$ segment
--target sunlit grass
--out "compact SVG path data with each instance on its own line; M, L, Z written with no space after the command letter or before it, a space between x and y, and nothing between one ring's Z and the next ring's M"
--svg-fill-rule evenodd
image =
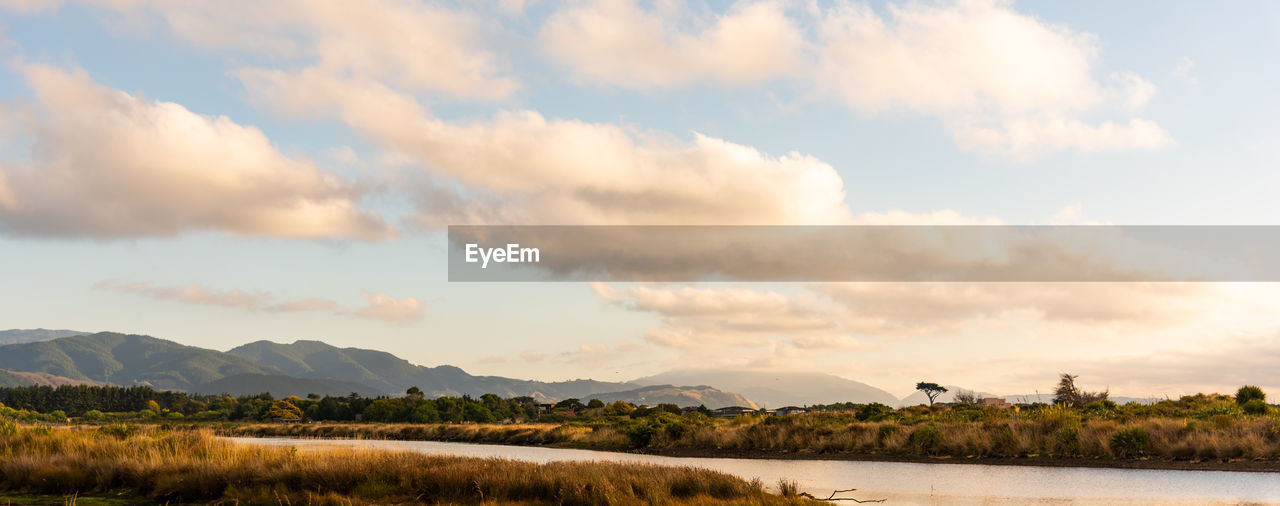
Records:
M203 430L172 432L152 428L139 431L73 429L35 430L19 428L0 434L0 490L37 494L100 493L123 490L159 502L209 502L259 504L303 504L402 503L406 502L608 504L651 503L705 504L787 504L801 500L769 494L759 482L749 482L724 473L700 469L614 463L528 463L508 460L434 456L405 452L332 448L301 449L232 444Z

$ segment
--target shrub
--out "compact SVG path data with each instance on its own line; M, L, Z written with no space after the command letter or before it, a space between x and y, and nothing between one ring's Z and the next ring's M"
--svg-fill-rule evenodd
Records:
M930 424L922 426L911 433L909 439L909 443L916 452L924 454L933 454L942 444L943 436L941 431L934 425Z
M1247 385L1239 388L1235 397L1236 403L1242 406L1253 400L1265 401L1265 394L1260 387Z
M1268 405L1262 399L1251 399L1243 404L1242 408L1245 413L1251 415L1263 415L1267 413L1269 409Z
M886 415L893 412L893 408L883 404L875 402L861 406L855 414L856 419L860 421L879 421L884 419Z
M1151 439L1148 433L1142 427L1134 427L1118 430L1111 438L1110 445L1112 452L1117 456L1123 458L1130 458L1144 455L1151 450Z
M106 418L104 413L98 410L92 410L85 412L82 418L87 421L101 421Z
M1112 413L1118 409L1118 405L1113 401L1105 399L1092 402L1084 406L1084 411L1097 415L1104 415Z
M624 432L629 439L632 446L638 448L647 446L655 435L659 432L660 427L651 420L639 420L633 422L628 425Z
M4 420L0 420L0 436L6 436L15 435L20 431L19 427L16 423L9 421Z
M140 428L137 425L117 423L103 426L98 429L100 433L121 439L125 439L139 432Z

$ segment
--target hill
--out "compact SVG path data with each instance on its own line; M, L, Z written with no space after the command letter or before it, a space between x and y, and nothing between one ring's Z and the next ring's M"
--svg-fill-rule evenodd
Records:
M300 378L281 375L257 374L239 374L225 377L193 387L192 392L208 394L254 395L268 391L273 397L280 398L291 396L305 397L310 394L317 394L323 396L344 396L354 393L367 397L374 397L382 393L363 384L333 380Z
M105 383L87 380L80 380L38 372L27 372L7 370L0 370L0 387L45 386L78 385L89 385L98 386L107 385Z
M12 329L0 331L0 346L4 345L46 341L64 337L87 334L87 332L68 330L34 329Z
M382 393L395 395L402 394L410 387L417 386L430 396L455 395L466 394L476 396L491 393L506 397L531 396L544 401L555 401L567 398L587 398L595 394L630 390L643 386L637 384L579 380L560 382L542 382L501 377L472 375L457 367L446 365L431 367L416 365L387 352L355 348L340 348L318 341L300 340L290 344L261 341L251 343L229 350L227 353L250 361L261 366L276 369L287 375L304 378L336 380L364 384Z
M709 385L721 390L740 394L765 407L775 408L790 405L807 405L843 402L867 403L878 402L891 406L897 406L898 398L884 390L859 382L824 373L800 372L715 370L684 370L672 371L636 380L634 382L649 385L662 384Z
M708 386L686 387L678 387L670 385L654 385L626 391L596 394L589 396L607 403L622 401L638 405L656 405L666 403L674 404L684 407L693 407L704 405L711 410L723 407L740 406L758 409L758 405L740 394L724 392Z
M83 381L87 380L125 385L149 385L159 389L187 390L194 386L232 375L248 373L279 374L274 368L262 367L242 358L211 350L184 345L147 336L100 332L101 333L60 338L49 341L7 345L0 347L0 368L28 372L41 372Z

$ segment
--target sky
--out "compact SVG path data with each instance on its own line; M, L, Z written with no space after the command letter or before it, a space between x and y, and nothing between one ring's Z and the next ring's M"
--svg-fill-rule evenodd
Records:
M319 339L332 344L386 350L421 365L457 364L472 373L547 380L626 380L674 369L715 367L829 372L905 395L921 379L1005 394L1050 390L1058 372L1074 372L1086 386L1137 397L1229 390L1247 382L1280 389L1280 323L1272 310L1277 288L1268 283L770 283L449 283L443 227L460 224L1181 224L1274 224L1278 222L1280 77L1280 6L1274 2L1060 2L977 0L946 2L666 1L280 2L166 2L147 0L0 0L0 280L0 327L121 331L222 350L257 340Z

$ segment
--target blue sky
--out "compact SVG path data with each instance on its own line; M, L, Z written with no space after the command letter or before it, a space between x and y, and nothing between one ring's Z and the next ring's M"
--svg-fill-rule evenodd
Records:
M791 223L865 221L885 212L904 222L996 219L1004 223L1273 224L1279 219L1276 136L1280 8L1275 2L929 2L901 3L715 2L710 4L587 2L370 3L360 14L275 5L0 1L0 94L8 120L0 126L0 232L3 327L133 331L221 350L254 340L322 339L333 344L384 349L421 364L456 364L476 373L547 379L627 379L679 367L817 368L905 393L919 373L1000 393L1037 382L1036 369L1099 370L1109 357L1063 352L1106 341L1122 355L1173 365L1213 339L1218 349L1275 334L1275 322L1237 302L1264 300L1269 286L1196 287L1194 293L1116 289L1137 310L1113 320L1055 321L1049 309L1003 297L1065 305L1060 298L992 290L990 298L962 291L972 310L942 326L936 316L878 316L863 290L795 285L614 286L612 293L583 284L449 284L445 279L443 224L503 220L526 223ZM797 339L784 325L747 335L716 325L756 311L756 303L791 308L770 317L840 320L827 334ZM246 162L147 130L159 117L208 122L213 143L244 140L256 157ZM677 199L709 212L696 216L574 200L583 187ZM1098 379L1136 393L1230 388L1235 377L1176 378L1153 373ZM973 361L1016 359L1037 365L980 373L941 359L918 359L924 350L950 350ZM132 108L102 133L89 129L122 106L105 97L80 104L67 89L127 93ZM246 181L269 181L260 188L208 193L208 178L234 163ZM157 198L148 184L92 186L86 181L149 176L185 198ZM1027 146L963 141L982 127L1010 136L1023 124ZM132 136L163 139L165 157L110 149ZM1193 322L1143 319L1194 300L1206 316ZM743 163L717 146L699 144L695 134L756 150L762 159ZM182 206L204 195L244 208L243 214ZM290 207L298 200L330 209L330 223ZM240 128L256 128L266 141L215 127L220 116ZM363 99L378 95L416 107L380 109ZM789 203L810 200L828 205L821 213L795 211ZM726 312L693 315L673 309L706 303ZM744 33L714 31L740 19L757 23ZM843 188L802 182L832 171ZM731 215L742 201L776 214ZM620 135L633 135L616 153L600 145ZM372 214L396 232L370 240L388 230L359 220ZM914 64L930 68L923 78L902 77ZM539 121L499 118L520 111L538 115ZM279 304L308 300L307 309L279 310ZM175 216L159 222L126 211ZM777 55L753 54L760 40ZM1135 117L1156 129L1127 128ZM926 53L957 50L939 62ZM5 179L16 203L4 205ZM662 336L695 336L698 345ZM1109 121L1117 131L1095 135ZM1032 352L1017 345L1040 339Z

